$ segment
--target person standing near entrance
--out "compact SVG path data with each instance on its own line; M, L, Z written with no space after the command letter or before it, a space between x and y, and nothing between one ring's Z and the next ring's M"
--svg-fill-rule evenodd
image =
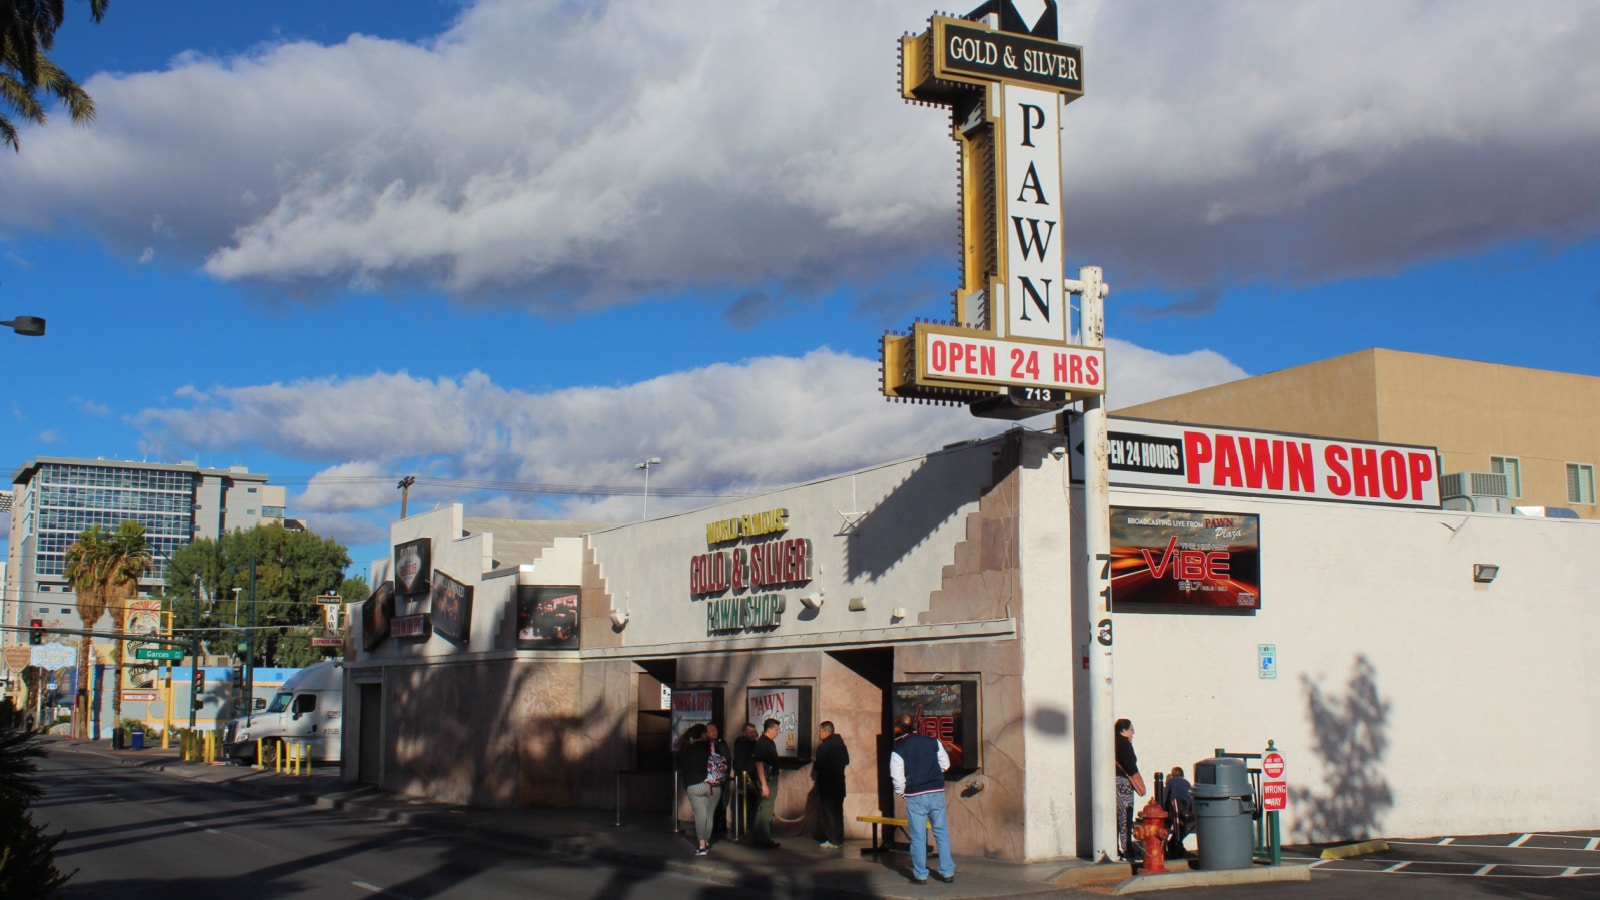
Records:
M747 840L751 824L752 811L759 805L759 784L755 772L754 753L761 734L753 722L746 722L741 735L735 739L733 746L733 762L734 780L729 792L739 791L734 804L733 814L738 824L738 836Z
M719 775L712 784L712 746L706 739L706 725L696 724L689 728L680 742L679 759L679 772L693 811L697 842L696 856L707 856L712 832L712 815L721 791Z
M721 787L718 800L713 815L712 841L720 840L726 837L728 830L727 810L731 803L733 791L729 771L732 757L729 749L725 742L721 740L719 725L713 722L706 725L706 739L712 750L711 754L714 767L719 759L722 777L716 780Z
M1116 784L1118 807L1118 847L1119 857L1129 859L1140 851L1130 841L1133 811L1136 796L1144 796L1146 789L1142 776L1138 771L1137 757L1132 744L1134 730L1130 719L1117 719L1114 727L1115 735Z
M753 758L759 787L760 801L752 826L751 845L764 848L776 848L780 845L772 839L771 829L778 784L778 755L775 739L779 733L781 725L778 719L769 718L764 721L762 734L757 742Z
M823 829L823 839L820 845L823 849L838 849L843 843L843 808L846 792L845 770L850 761L847 747L831 721L824 721L819 725L818 734L819 740L812 771L819 797Z
M895 793L904 797L912 867L911 880L913 884L926 884L928 873L926 861L926 830L931 823L939 856L938 880L947 883L954 883L955 865L951 851L947 819L944 774L951 764L942 744L933 738L915 733L910 715L903 715L895 723L895 743L890 758L890 774Z

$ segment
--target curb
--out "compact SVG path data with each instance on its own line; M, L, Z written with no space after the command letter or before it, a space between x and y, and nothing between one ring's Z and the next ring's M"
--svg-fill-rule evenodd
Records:
M1311 882L1311 871L1308 865L1280 865L1276 866L1254 866L1243 869L1217 870L1198 870L1152 875L1135 876L1120 883L1110 893L1120 895L1189 887L1224 886L1265 883Z
M1347 845L1325 848L1320 855L1321 859L1343 859L1372 853L1388 851L1389 847L1387 840L1377 839Z

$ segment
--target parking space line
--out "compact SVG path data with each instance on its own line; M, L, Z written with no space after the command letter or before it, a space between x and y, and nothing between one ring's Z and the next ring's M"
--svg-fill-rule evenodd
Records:
M1411 861L1403 861L1392 864L1380 871L1387 872L1395 872L1400 870L1411 864Z
M1600 838L1591 838L1586 844L1583 849L1588 850L1595 850L1600 844Z
M1496 867L1496 864L1487 864L1479 867L1473 874L1476 876L1481 876L1486 875Z
M1530 834L1524 834L1508 846L1514 848L1519 847L1527 841L1531 839L1534 835Z
M1440 845L1446 845L1451 844L1455 841L1455 837L1446 837L1436 842Z
M1566 877L1574 875L1579 871L1579 867L1567 867L1556 877Z

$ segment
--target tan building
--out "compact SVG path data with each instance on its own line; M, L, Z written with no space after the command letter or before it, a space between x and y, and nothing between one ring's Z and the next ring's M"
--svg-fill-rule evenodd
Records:
M1441 473L1488 472L1505 474L1510 503L1520 506L1568 507L1584 518L1596 518L1595 467L1600 461L1600 378L1382 349L1370 349L1117 410L1119 416L1344 437L1353 439L1437 446Z

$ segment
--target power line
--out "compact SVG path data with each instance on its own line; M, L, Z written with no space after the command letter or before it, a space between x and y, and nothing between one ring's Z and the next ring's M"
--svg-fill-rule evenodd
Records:
M425 476L415 476L414 484L471 490L560 495L585 495L606 496L643 494L641 485L616 486L563 483L539 483ZM281 485L309 485L314 481L319 484L338 485L394 484L403 475L384 474L380 475L273 475L273 481ZM652 486L651 493L661 496L712 498L734 498L752 496L761 491L702 488L677 488Z

